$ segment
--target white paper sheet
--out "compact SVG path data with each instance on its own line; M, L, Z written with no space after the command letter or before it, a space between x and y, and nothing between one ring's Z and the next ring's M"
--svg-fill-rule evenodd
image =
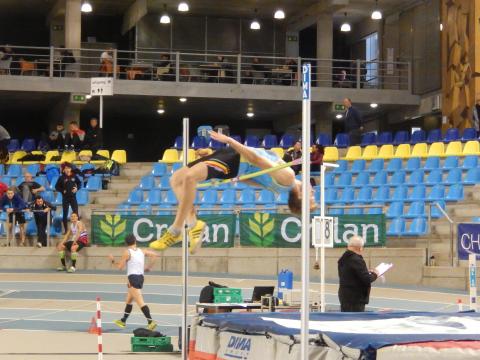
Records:
M378 276L382 276L384 274L393 267L393 264L389 263L381 263L375 268L378 273Z

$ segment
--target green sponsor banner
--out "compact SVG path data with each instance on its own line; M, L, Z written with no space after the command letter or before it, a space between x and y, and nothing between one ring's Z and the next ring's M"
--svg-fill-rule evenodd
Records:
M242 246L272 247L285 248L296 248L301 247L301 220L297 217L286 214L269 214L257 212L258 213L240 213L240 241ZM346 215L342 216L334 217L334 247L345 247L348 239L354 235L361 235L366 241L366 247L379 246L385 246L386 236L386 228L384 215Z
M91 221L92 235L92 243L107 246L124 246L124 239L127 234L132 233L137 237L140 246L147 246L150 242L159 238L163 232L174 220L174 216L146 216L128 215L107 214L103 215L92 215ZM207 223L207 228L204 234L202 247L226 248L233 247L234 243L236 214L227 214L225 215L205 215L200 218Z

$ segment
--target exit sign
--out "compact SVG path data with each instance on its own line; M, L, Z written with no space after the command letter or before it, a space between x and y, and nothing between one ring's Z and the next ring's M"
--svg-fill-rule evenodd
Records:
M82 94L72 94L71 97L71 102L74 103L85 104L87 102L86 95Z
M345 110L345 105L341 104L334 104L334 111L340 112L344 112Z

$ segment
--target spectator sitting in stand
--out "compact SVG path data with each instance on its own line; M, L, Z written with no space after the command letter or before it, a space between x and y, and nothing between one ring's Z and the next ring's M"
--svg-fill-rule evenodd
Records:
M99 128L98 123L98 119L94 117L90 121L90 127L87 131L85 135L84 145L84 149L88 149L92 151L94 155L98 150L102 148L103 144L103 140L102 129Z
M41 248L47 246L47 231L48 217L51 213L51 210L56 210L56 206L55 206L43 199L41 195L36 195L34 201L31 205L30 209L34 213L34 217L37 229L38 238L37 243L37 247Z
M260 62L259 58L255 57L252 61L252 67L254 74L253 74L254 79L259 78L265 82L269 82L271 79L271 74L265 65L260 64Z
M65 144L65 140L66 132L63 123L58 123L56 126L56 130L52 131L49 136L49 145L51 149L63 149Z
M30 204L33 200L40 192L45 191L45 188L41 185L33 180L33 176L29 173L25 173L24 177L24 181L17 186L19 193L26 204Z
M299 159L302 157L302 146L300 141L297 141L294 145L292 149L288 150L284 155L283 160L286 162L290 162L294 160ZM301 164L297 165L292 165L291 167L294 171L296 175L301 171Z
M175 80L174 73L174 68L173 70L172 65L169 54L162 54L161 56L161 60L157 65L157 76L159 80L166 81L173 81Z
M100 70L100 76L110 75L113 74L113 48L108 48L107 50L101 53L100 61L101 65Z
M69 124L69 133L66 134L65 139L65 149L73 151L82 149L81 148L85 137L85 132L79 128L78 122L72 120Z
M60 76L63 77L65 76L65 72L72 72L72 64L75 64L76 62L75 58L72 51L68 49L67 48L66 50L64 46L61 46L61 71Z
M25 246L25 220L24 209L26 209L26 204L22 199L15 191L15 187L10 187L0 200L0 211L5 211L8 215L8 232L12 233L13 218L15 215L15 224L19 224L20 234L20 246Z
M311 159L311 170L312 172L316 172L320 171L320 166L322 165L323 161L324 152L324 148L322 145L316 144L313 146L313 150L310 155ZM311 185L314 186L316 185L316 182L313 176L312 178L311 176L310 181Z

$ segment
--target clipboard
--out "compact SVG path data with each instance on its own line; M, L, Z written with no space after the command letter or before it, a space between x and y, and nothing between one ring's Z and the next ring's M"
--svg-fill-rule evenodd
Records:
M393 264L391 263L380 263L375 269L378 273L378 277L382 276L383 275L393 267Z

